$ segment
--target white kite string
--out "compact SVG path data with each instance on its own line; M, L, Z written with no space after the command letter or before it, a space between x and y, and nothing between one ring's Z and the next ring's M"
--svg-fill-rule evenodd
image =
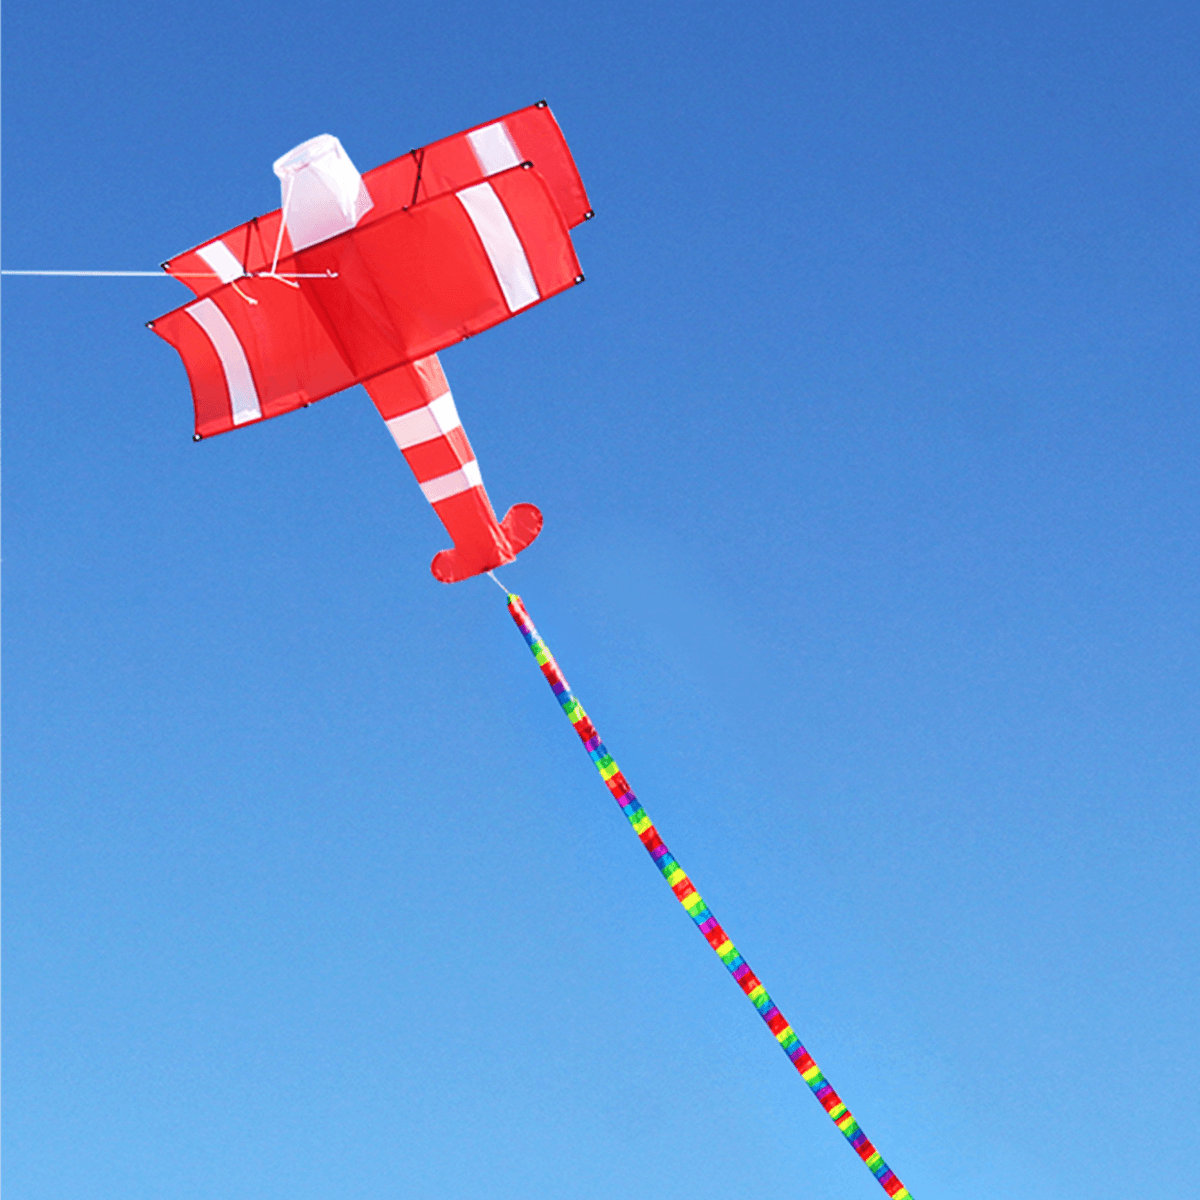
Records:
M507 596L509 594L508 590L498 579L493 572L489 570L486 573Z
M172 278L173 276L162 271L110 271L88 270L6 270L0 270L0 275L33 276L115 277L145 277ZM193 277L213 278L215 273L209 272L178 273L174 278Z
M150 277L167 279L196 278L217 278L214 272L117 271L93 270L17 270L5 269L0 271L0 275L15 276L103 277ZM337 272L326 271L309 273L269 273L247 274L245 278L273 277L283 279L330 279L337 278Z

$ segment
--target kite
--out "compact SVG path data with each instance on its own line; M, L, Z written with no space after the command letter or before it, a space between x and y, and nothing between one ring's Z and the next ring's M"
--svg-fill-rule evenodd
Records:
M434 557L431 571L442 583L460 582L512 562L540 533L543 515L533 504L516 504L497 520L437 353L584 281L569 232L594 214L567 144L545 101L431 144L360 175L336 138L320 134L276 160L282 206L168 261L162 267L189 287L196 298L148 325L179 352L191 383L197 441L289 412L361 382L454 544ZM606 785L674 894L755 1008L816 1098L889 1196L905 1200L911 1195L866 1136L666 846L562 674L518 595L504 588L509 612Z
M188 286L198 299L148 324L182 356L192 389L197 440L286 413L362 382L455 545L434 558L432 572L442 582L460 581L512 561L540 532L543 517L535 505L518 503L498 522L436 353L584 281L568 230L593 216L579 174L556 121L545 102L419 149L360 176L337 139L327 134L311 139L276 161L283 206L164 263L162 268Z

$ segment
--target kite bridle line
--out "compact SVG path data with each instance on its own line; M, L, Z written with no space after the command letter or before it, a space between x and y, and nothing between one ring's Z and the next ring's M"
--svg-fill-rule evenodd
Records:
M288 187L281 214L280 224L270 274L275 275L286 225L287 215L295 179L295 173L289 174Z
M849 1143L892 1200L911 1200L911 1195L866 1136L700 896L681 866L669 851L570 688L552 654L536 630L519 596L505 589L509 612L537 661L542 672L614 798L681 904L749 999L799 1073ZM503 588L490 570L486 573Z

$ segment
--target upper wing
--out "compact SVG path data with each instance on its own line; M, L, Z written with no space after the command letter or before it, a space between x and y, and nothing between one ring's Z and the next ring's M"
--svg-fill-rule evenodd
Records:
M526 162L532 162L545 181L570 229L592 215L586 192L565 139L548 106L543 102L422 147L363 174L375 207L359 222L362 229L392 214ZM278 208L164 263L163 268L201 297L236 279L271 269L282 214ZM281 250L281 261L292 249L285 229Z

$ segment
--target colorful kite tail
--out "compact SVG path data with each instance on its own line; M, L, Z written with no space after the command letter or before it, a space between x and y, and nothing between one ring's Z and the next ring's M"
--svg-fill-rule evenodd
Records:
M820 1103L890 1197L907 1200L911 1195L868 1139L720 925L664 843L603 743L533 624L519 596L508 593L508 608L547 680L614 798L681 904L742 989Z

